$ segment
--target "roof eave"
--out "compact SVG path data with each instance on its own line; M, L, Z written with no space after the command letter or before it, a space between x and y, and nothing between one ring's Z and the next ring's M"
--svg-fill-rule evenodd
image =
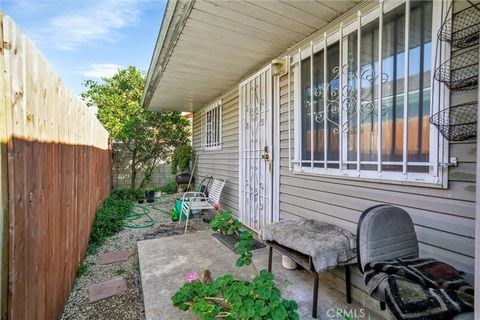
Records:
M149 68L143 93L141 104L145 109L149 109L152 98L156 90L173 51L189 16L195 2L195 0L169 0L167 4L162 22ZM169 107L166 105L165 109Z

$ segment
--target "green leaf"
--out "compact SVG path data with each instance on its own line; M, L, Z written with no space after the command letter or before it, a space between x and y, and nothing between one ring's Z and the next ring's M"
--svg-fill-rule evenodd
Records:
M238 293L242 296L245 296L249 294L250 290L248 286L244 285L243 285L238 289Z
M262 299L267 300L271 297L271 293L272 293L271 287L265 286L258 288L257 292L258 296Z
M227 235L233 235L235 232L235 228L233 227L229 227L227 231Z
M288 315L283 305L281 305L271 311L272 319L273 320L282 320L286 319Z

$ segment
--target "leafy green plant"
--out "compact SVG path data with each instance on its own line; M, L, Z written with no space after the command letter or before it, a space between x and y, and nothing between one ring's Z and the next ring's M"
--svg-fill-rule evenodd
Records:
M162 193L173 194L176 192L176 185L175 181L174 181L167 183L160 187L155 189L155 191L161 191Z
M187 144L183 144L174 149L171 159L171 173L175 175L178 172L182 172L188 167L191 160L192 160L193 152L191 145Z
M296 320L300 318L297 312L298 306L295 301L282 299L280 290L274 284L274 275L262 269L258 274L254 268L256 275L252 281L236 279L230 274L225 275L209 283L202 282L194 277L187 280L177 293L171 298L174 305L180 309L185 311L189 310L201 320L225 319L230 320L240 319L245 320L269 319L274 320ZM219 212L210 224L212 228L226 235L236 235L240 238L236 246L237 253L241 255L235 264L239 267L249 265L254 266L253 262L251 250L253 243L253 235L251 231L242 229L243 225L238 220L234 219L231 212Z
M137 201L145 198L145 195L143 190L137 189L119 188L112 191L111 197L118 200L124 200Z
M153 112L145 110L141 105L141 101L145 82L144 74L133 66L129 66L125 69L121 70L111 77L103 77L102 81L86 80L83 84L87 90L80 95L88 106L98 107L97 117L115 142L121 142L130 153L132 158L130 168L131 188L136 189L136 177L139 172L144 172L145 176L140 185L140 189L145 187L154 168L164 161L169 159L175 147L186 143L190 140L191 124L180 112L172 111Z
M296 311L298 307L297 303L294 301L282 299L280 291L273 282L275 276L263 269L251 282L234 279L233 276L228 274L218 278L211 283L204 284L199 280L195 280L191 282L186 282L183 286L172 298L173 304L180 309L185 311L191 309L191 312L203 320L212 320L220 318L231 320L238 319L263 319L282 320L289 319L293 320L300 319Z
M87 252L89 254L95 253L100 245L104 243L107 238L123 230L123 220L131 211L134 203L130 200L117 199L113 197L109 197L104 202L102 207L97 210L95 218L91 230Z
M237 252L240 256L236 262L236 267L241 267L247 265L251 265L256 274L256 268L253 262L253 255L251 251L254 241L252 232L248 230L242 230L243 224L239 221L235 219L230 211L226 211L217 213L213 220L210 223L210 225L214 231L218 231L225 235L236 235L239 239L235 246Z
M78 267L76 273L78 278L85 275L89 275L91 273L90 269L90 265L88 263L84 263Z

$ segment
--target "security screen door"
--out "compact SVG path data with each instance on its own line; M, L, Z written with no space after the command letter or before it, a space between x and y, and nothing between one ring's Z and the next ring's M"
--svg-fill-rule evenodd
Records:
M240 171L239 180L239 193L240 217L242 222L253 230L258 231L265 225L272 222L272 105L272 81L270 65L241 83L239 87L240 103L240 118L239 167Z

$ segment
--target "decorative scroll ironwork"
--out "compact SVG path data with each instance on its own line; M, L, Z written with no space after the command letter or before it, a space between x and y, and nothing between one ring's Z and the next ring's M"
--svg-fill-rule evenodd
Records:
M341 67L336 66L331 70L334 76L327 84L325 90L320 83L314 91L314 97L322 101L325 97L324 91L326 91L326 107L322 104L319 111L314 112L313 116L316 123L321 124L326 118L327 122L334 125L333 133L338 134L341 127L342 133L348 133L351 127L356 127L356 118L358 114L357 106L358 102L358 81L357 71L350 68L351 64L346 64ZM364 65L359 79L361 83L367 81L373 88L379 76L375 71L372 65ZM371 100L360 105L360 112L365 118L368 116L378 117L378 104L372 96ZM347 115L340 125L339 121L339 114L342 110ZM339 86L340 68L344 79L344 83L340 89ZM388 74L382 73L381 81L385 84L388 80ZM382 115L386 114L386 106L382 104ZM307 110L310 110L310 102L307 98L306 105ZM318 101L313 101L314 105ZM382 100L377 98L377 101Z
M261 97L260 88L259 84L250 85L250 93L249 100L245 107L246 111L245 118L245 130L248 134L244 135L250 139L249 144L254 146L259 143L259 133L261 129L265 124L265 113L261 112L262 108L265 109L265 99ZM264 205L261 194L263 194L264 186L259 177L260 173L257 163L252 161L249 166L248 175L244 182L244 188L247 192L244 193L244 200L247 205L253 206L252 212L256 212L264 209ZM256 152L256 148L251 146L249 151ZM248 163L251 160L247 160Z

